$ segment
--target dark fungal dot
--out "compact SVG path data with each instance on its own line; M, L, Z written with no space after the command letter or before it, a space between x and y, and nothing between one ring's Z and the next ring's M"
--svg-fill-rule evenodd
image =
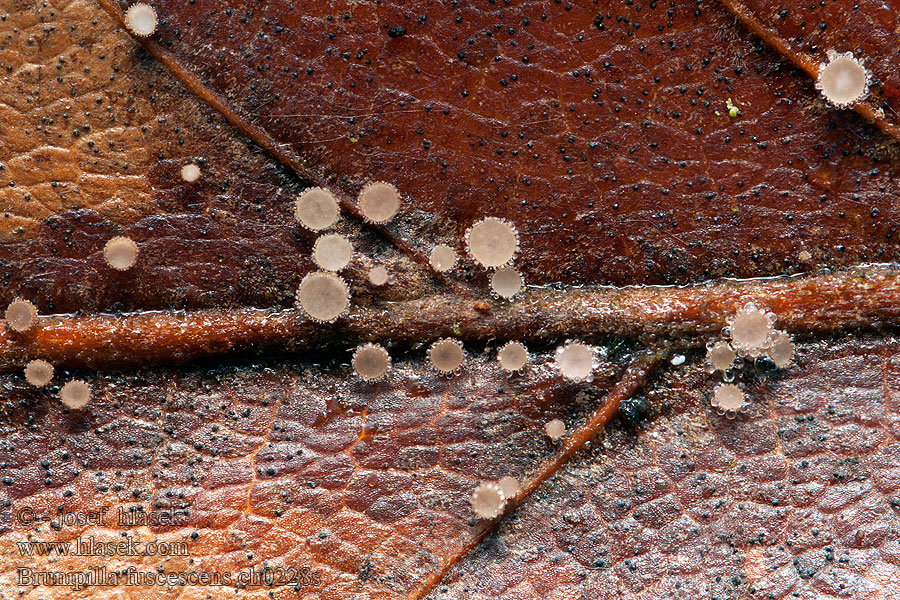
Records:
M396 25L391 27L388 31L388 36L392 38L397 38L402 36L406 34L407 30L405 26L400 25Z
M619 416L623 425L629 428L634 428L648 415L650 408L649 403L643 398L630 398L623 401L619 407Z

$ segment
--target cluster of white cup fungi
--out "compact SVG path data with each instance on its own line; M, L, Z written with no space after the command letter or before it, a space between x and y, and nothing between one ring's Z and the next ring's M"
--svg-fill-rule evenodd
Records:
M773 312L759 308L754 302L748 301L732 316L728 317L726 326L722 331L722 339L707 344L707 367L710 372L721 372L724 382L716 386L710 404L722 415L733 418L747 406L746 397L742 386L735 382L745 367L756 362L758 358L769 359L776 369L787 367L793 358L794 348L790 335L774 328L777 318Z
M38 325L38 310L32 302L19 298L9 304L4 314L8 329L12 331L14 335L26 335ZM82 408L89 402L91 395L91 388L86 382L79 380L71 380L62 386L59 393L60 401L69 408L76 409ZM54 374L54 366L49 362L42 359L33 359L24 366L24 374L27 382L37 388L42 388L46 386L52 381Z
M495 482L490 481L482 482L474 489L471 498L472 510L480 517L486 519L493 519L500 516L507 504L517 496L521 490L518 480L510 476L506 476Z

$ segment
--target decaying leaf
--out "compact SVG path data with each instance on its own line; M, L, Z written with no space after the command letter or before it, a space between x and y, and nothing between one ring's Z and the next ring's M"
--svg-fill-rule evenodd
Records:
M890 598L898 571L895 410L900 281L893 263L899 257L895 101L896 8L870 3L814 7L737 3L413 2L151 1L126 29L129 3L112 0L0 1L0 308L27 299L40 315L25 329L0 321L0 598L526 598ZM831 52L852 52L874 76L864 101L839 111L816 90L817 65ZM338 270L351 298L332 319L296 291L318 268ZM298 214L297 199L319 186L339 200L339 215ZM751 345L730 319L752 303L767 320ZM481 518L471 503L477 486L508 490L517 489ZM738 360L707 370L707 345L725 339L738 348ZM745 404L721 416L712 395L723 384L741 392ZM123 543L112 550L76 553L39 543ZM521 273L526 289L497 296L498 273ZM352 363L357 348L382 348L370 372ZM326 252L322 235L351 243L350 261ZM560 370L557 348L587 347L589 354ZM509 341L523 345L526 364L496 360ZM433 356L437 341L463 351L462 364ZM120 235L134 241L124 258L103 250ZM36 359L49 361L41 379L23 373ZM478 223L503 224L478 239Z

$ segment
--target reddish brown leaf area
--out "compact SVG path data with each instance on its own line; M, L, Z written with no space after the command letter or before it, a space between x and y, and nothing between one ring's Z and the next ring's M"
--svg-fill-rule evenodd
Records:
M647 390L644 398L659 411L645 428L632 433L618 429L608 431L595 445L538 490L520 510L454 571L432 595L436 599L605 598L888 598L900 571L900 549L897 539L900 480L897 439L900 364L897 343L877 337L828 345L817 343L801 347L799 365L772 377L758 377L746 387L753 403L747 414L730 421L717 415L706 402L715 380L695 367L674 370Z
M871 72L874 78L870 96L857 108L861 113L877 122L885 132L896 137L900 136L900 116L896 109L900 96L900 76L897 72L896 61L900 46L897 34L900 24L896 3L875 1L816 3L794 2L774 2L763 0L724 0L724 4L749 26L788 58L815 78L820 64L828 61L827 52L831 50L841 53L851 51Z
M765 28L767 6L735 11L782 53L767 50L718 3L424 2L154 0L161 24L143 49L116 24L126 3L109 0L0 0L0 307L20 294L48 313L30 332L0 331L0 367L11 370L38 356L55 362L57 375L46 390L27 388L20 373L0 375L0 600L23 597L400 599L462 598L887 597L900 573L897 542L896 344L872 333L898 324L894 269L868 266L834 274L749 282L708 282L719 275L763 276L898 259L897 144L857 114L828 108L814 89L807 57ZM779 314L778 326L809 337L790 370L744 377L752 407L732 422L713 414L707 399L718 379L703 372L701 349L749 295ZM312 235L292 223L291 202L309 182L334 188L348 216L337 225L358 251L345 275L353 291L352 308L335 325L322 326L288 307L299 279L311 269ZM449 243L463 254L465 229L487 214L515 221L522 236L517 264L529 283L577 284L529 289L511 302L489 298L485 273L469 260L447 277L431 277L421 263L434 243ZM69 572L98 565L114 571L231 573L275 567L310 569L314 580L302 586L123 585L79 590L17 582L19 567ZM22 557L21 541L71 541L90 538L188 544L186 556ZM355 195L365 181L394 181L406 197L399 215L385 228L364 227L355 218ZM515 475L527 491L486 541L495 523L476 519L469 502L477 482ZM861 38L862 13L792 7L819 48ZM552 348L572 336L604 345L593 382L567 385L552 365ZM386 344L398 365L386 382L363 384L349 371L345 349L370 338ZM874 97L891 101L895 10L865 5L886 50L868 65L887 80ZM437 377L423 358L425 345L441 335L465 339L469 360L458 373ZM139 264L118 273L103 264L102 244L123 233L139 242ZM536 357L520 375L502 374L494 358L497 345L525 338ZM106 526L24 524L20 508L53 517L99 509ZM87 410L65 410L58 400L61 384L78 376L94 388ZM130 527L116 523L116 512L140 506L179 523ZM568 465L621 402L644 429L621 420ZM391 286L368 286L365 272L376 263L389 267ZM542 428L554 416L566 421L569 435L553 445ZM645 390L638 391L672 346L680 353ZM202 167L198 183L183 183L178 170L192 160ZM593 287L589 284L706 283L685 287Z
M524 480L556 449L543 432L543 424L557 416L576 426L596 398L621 375L621 365L603 360L592 387L561 384L543 357L522 375L506 377L493 359L470 355L466 375L447 378L428 372L419 361L401 363L387 382L374 385L358 383L336 363L300 372L291 365L170 372L162 370L92 379L95 400L88 411L68 411L46 394L27 388L17 376L3 378L0 457L4 478L0 498L5 514L0 533L0 589L17 596L19 588L36 598L61 591L45 586L14 586L17 567L61 570L105 563L102 559L70 556L48 564L46 558L19 556L15 541L69 541L77 536L116 539L124 528L114 526L116 511L137 505L179 519L179 525L128 529L142 544L154 540L189 542L190 557L114 558L116 567L139 566L142 570L236 572L246 567L281 566L310 567L322 577L315 598L400 598L436 572L490 523L477 519L470 509L470 494L479 481L511 475ZM45 524L25 526L12 517L27 506L46 513L104 510L109 527L66 527L58 531ZM117 588L126 598L170 597L164 585L143 589ZM275 588L276 597L296 598L292 586ZM196 586L193 591L223 597L224 591ZM269 590L253 590L262 598Z
M234 111L233 119L311 180L329 183L350 199L362 183L375 178L393 181L408 195L414 233L398 225L410 242L426 249L438 239L457 245L466 228L485 215L504 216L517 223L522 235L520 264L531 282L685 282L721 275L760 275L802 269L797 255L805 249L817 263L832 265L895 257L895 170L884 138L854 115L826 109L807 78L788 69L777 55L762 49L717 5L525 3L408 3L234 2L156 2L163 22L148 47L195 81L195 89ZM742 113L732 119L725 104L730 97ZM434 226L422 232L422 220L432 218Z
M25 4L0 0L0 14L5 14L0 41L0 65L5 75L0 97L0 208L0 306L20 295L34 301L42 312L106 311L163 308L291 305L298 280L313 267L308 253L315 237L293 223L291 204L303 185L292 173L279 166L195 97L129 38L97 4L83 0ZM385 259L393 271L411 268L379 240L361 234L358 227L345 222L341 231L353 235L358 248L371 257L353 264L350 279L364 282L367 266ZM108 239L126 233L140 245L140 257L134 269L121 274L106 266L101 250ZM191 161L201 164L201 180L190 184L181 180L180 168ZM405 287L418 286L413 273L404 276Z

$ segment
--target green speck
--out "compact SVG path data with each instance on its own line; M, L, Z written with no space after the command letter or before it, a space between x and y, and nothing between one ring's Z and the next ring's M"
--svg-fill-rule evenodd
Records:
M726 106L728 109L729 114L733 119L740 115L740 110L737 106L733 104L731 98L726 99Z
M354 137L350 137L349 139L351 142L352 143L357 143L359 141L358 138Z
M451 330L453 334L454 335L458 337L461 336L462 330L461 332L461 327L459 323L454 323L451 329Z

